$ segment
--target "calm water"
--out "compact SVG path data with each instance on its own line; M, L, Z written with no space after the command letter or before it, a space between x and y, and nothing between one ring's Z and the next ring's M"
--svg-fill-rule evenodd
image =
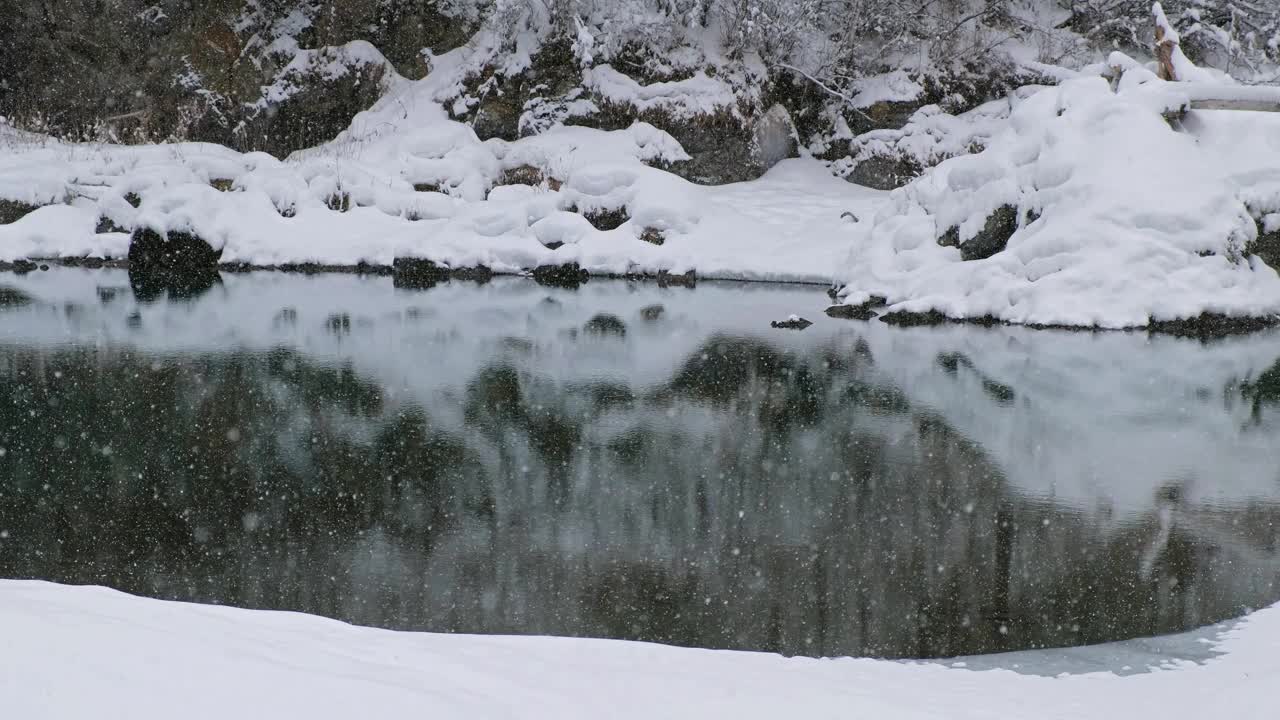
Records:
M0 576L100 584L155 597L309 612L381 627L455 632L578 635L799 654L928 657L1089 643L1185 630L1280 600L1280 336L1260 335L1209 344L1134 334L1086 334L961 327L907 329L825 319L821 289L704 283L694 290L600 281L569 292L514 279L413 291L394 288L390 277L234 275L204 292L134 294L124 272L57 269L25 276L0 275ZM817 323L801 333L768 327L794 312Z

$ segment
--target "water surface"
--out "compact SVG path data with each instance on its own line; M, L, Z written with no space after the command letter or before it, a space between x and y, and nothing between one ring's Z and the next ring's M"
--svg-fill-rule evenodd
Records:
M309 612L387 628L456 632L579 635L820 656L934 657L1099 642L1192 629L1280 600L1280 338L1269 333L1211 343L1124 333L1073 333L973 327L907 328L825 319L819 288L703 283L695 290L596 280L576 291L549 289L521 279L396 289L389 277L233 275L203 292L134 292L123 272L56 269L0 279L0 576L100 584L155 597ZM816 322L802 333L768 327L794 312Z

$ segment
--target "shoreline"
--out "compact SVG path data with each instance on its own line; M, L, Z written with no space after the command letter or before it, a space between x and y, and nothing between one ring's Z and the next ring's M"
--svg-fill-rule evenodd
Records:
M663 272L629 274L589 272L572 263L559 266L544 266L519 272L496 271L484 266L455 268L434 267L427 275L385 264L328 264L309 262L266 265L230 261L209 269L216 274L279 273L293 275L354 275L392 278L398 289L425 290L445 282L472 282L482 285L497 277L527 279L547 287L573 289L590 281L654 282L660 287L696 288L699 282L734 284L829 288L826 294L831 298L832 286L817 281L698 276L695 271L674 275ZM903 328L967 325L985 327L1017 327L1038 331L1065 331L1075 333L1143 333L1153 336L1161 335L1210 341L1265 332L1280 326L1280 316L1235 316L1206 312L1194 317L1169 320L1153 320L1148 325L1111 328L1098 326L1016 323L989 317L953 318L936 311L917 312L897 311L882 314L875 312L872 305L862 306L828 304L825 308L813 310L834 319L855 322L877 321ZM130 262L124 259L42 257L10 262L0 261L0 273L23 275L56 267L87 269L130 270ZM190 277L172 276L149 276L164 286L166 280L184 289L190 289Z

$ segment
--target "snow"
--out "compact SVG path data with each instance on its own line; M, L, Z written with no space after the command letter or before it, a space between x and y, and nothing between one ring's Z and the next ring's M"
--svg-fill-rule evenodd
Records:
M1280 314L1280 275L1243 252L1258 234L1253 212L1270 211L1280 180L1274 170L1280 155L1268 138L1280 125L1271 113L1221 119L1220 113L1193 112L1186 133L1173 130L1159 114L1181 87L1128 71L1114 93L1103 78L1079 78L1036 93L1014 107L1002 131L990 140L984 152L945 161L890 197L871 220L859 224L845 275L845 301L859 304L874 295L888 298L889 310L938 311L952 318L990 317L1009 322L1117 328L1144 326L1153 321L1189 318L1208 312L1238 317ZM960 250L936 242L949 228L956 228L961 245L975 237L998 207L1015 208L1018 226L1004 251L985 259L963 261ZM1226 123L1237 130L1233 141L1219 130Z
M1009 717L1065 718L1148 717L1196 720L1206 717L1270 718L1274 711L1268 678L1280 671L1280 606L1261 610L1206 640L1220 654L1200 662L1175 660L1149 672L1121 676L1107 671L1046 677L1010 667L1055 659L1057 653L1019 654L987 672L939 663L912 663L857 659L814 660L753 653L681 649L641 643L538 637L490 637L401 633L356 627L311 616L147 600L100 588L62 586L30 581L0 581L0 632L6 643L0 658L0 715L27 718L101 717L217 719L246 715L320 719L359 716L393 717L550 718L753 718L866 716L895 720Z
M18 223L0 226L0 260L57 256L122 258L128 251L119 234L93 234L100 215L122 226L192 231L223 251L222 261L264 265L305 262L351 265L361 261L386 265L400 255L424 257L454 266L483 264L498 272L522 272L538 265L578 262L594 273L636 273L696 270L701 277L827 282L847 243L839 216L844 211L866 212L882 193L853 187L830 176L817 161L785 162L757 182L705 188L643 163L676 161L688 157L669 135L643 122L613 133L581 127L560 127L514 142L480 141L469 127L450 120L429 97L433 87L411 87L357 117L349 130L326 145L279 160L261 153L239 154L222 147L192 143L163 146L76 146L45 139L33 140L0 127L0 141L15 150L0 156L0 197L43 201L72 194L70 205L45 208ZM631 221L605 232L565 215L626 208ZM499 186L504 171L530 165L561 186ZM664 230L666 241L660 248L638 238L647 226ZM226 193L210 185L217 178L231 181ZM136 210L123 199L131 192L142 199ZM555 251L543 247L546 242L572 243ZM416 191L414 185L440 188L436 191ZM346 202L349 212L332 210Z
M909 102L917 99L925 93L925 88L904 70L897 70L887 73L856 79L849 85L854 94L853 107L864 109L881 102Z
M583 75L584 87L594 91L609 102L633 107L640 112L657 111L668 113L677 118L690 119L699 115L711 115L724 112L737 116L737 99L730 86L699 71L688 79L642 85L608 65L601 65L585 71Z
M885 129L873 130L854 137L845 125L843 134L852 139L849 158L834 163L832 170L838 175L847 177L857 163L879 156L911 160L922 168L931 167L948 158L968 154L984 147L991 139L1006 128L1012 108L1043 88L1028 86L1008 98L992 101L959 115L946 114L938 105L927 105L916 111L902 128L894 130Z

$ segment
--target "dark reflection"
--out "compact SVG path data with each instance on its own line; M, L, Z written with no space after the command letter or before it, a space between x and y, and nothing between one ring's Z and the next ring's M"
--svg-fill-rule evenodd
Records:
M1176 482L1157 494L1149 511L1125 522L1018 494L982 448L885 379L865 342L849 340L805 350L721 334L687 355L667 380L644 387L613 379L560 385L533 361L484 360L461 386L425 406L394 395L347 365L324 365L294 351L214 353L175 357L104 348L0 351L0 576L102 584L152 596L305 611L387 628L598 636L810 655L941 656L1094 642L1182 630L1239 614L1280 597L1280 507L1260 501L1238 509L1191 505ZM1000 412L1015 412L1014 390L975 375ZM934 364L945 375L978 372L963 355L945 355ZM1272 370L1240 391L1256 403L1268 403Z
M128 275L131 288L138 302L152 302L166 297L171 300L191 300L199 297L221 283L221 277L216 268L177 271L164 269L152 269L146 270L130 269Z
M1280 405L1280 359L1264 372L1254 381L1244 383L1240 389L1241 395L1250 405L1252 412L1252 418L1255 423L1261 420L1263 408Z

